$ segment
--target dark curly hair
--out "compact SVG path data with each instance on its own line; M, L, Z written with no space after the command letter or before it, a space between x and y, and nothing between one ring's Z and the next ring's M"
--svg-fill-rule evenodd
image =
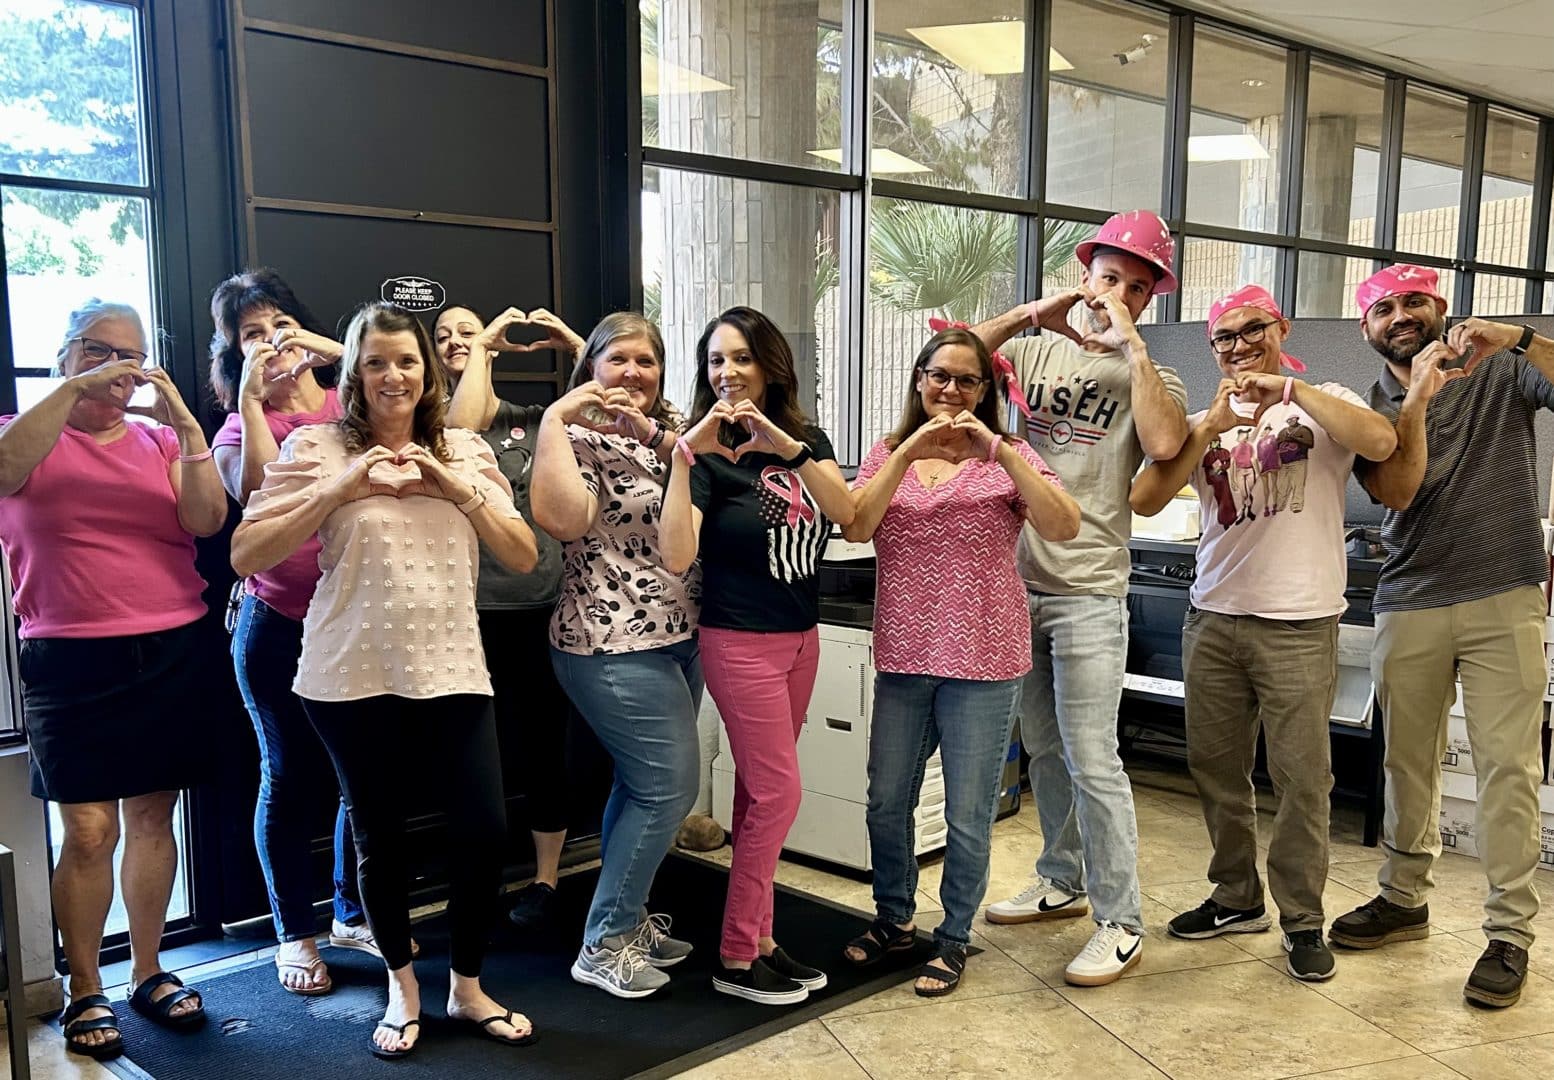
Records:
M239 328L244 316L257 308L272 307L294 319L302 328L325 337L333 335L298 298L279 273L269 267L244 271L221 282L211 294L211 314L215 329L210 344L210 360L209 383L217 400L227 412L236 409L244 362L244 349ZM315 369L315 377L326 385L333 379L325 369Z
M339 422L347 449L353 454L361 454L374 440L374 432L366 407L359 368L363 341L369 330L387 334L409 331L415 336L424 371L422 393L415 409L412 438L444 462L450 459L443 435L450 388L446 372L437 358L424 324L411 312L396 305L375 301L362 304L354 313L344 335L339 396L343 414Z

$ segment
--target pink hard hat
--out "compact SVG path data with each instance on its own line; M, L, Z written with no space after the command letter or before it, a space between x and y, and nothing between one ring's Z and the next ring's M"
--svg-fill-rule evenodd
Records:
M1113 215L1102 226L1094 238L1079 244L1075 250L1078 261L1088 268L1096 248L1102 246L1115 248L1140 258L1160 272L1152 293L1163 294L1175 291L1178 284L1172 268L1175 244L1168 227L1156 214L1146 210L1134 210Z
M1372 306L1381 300L1389 297L1417 293L1427 295L1438 301L1444 311L1448 300L1439 292L1439 276L1437 271L1427 267L1404 263L1390 266L1373 274L1357 287L1355 297L1362 321Z
M1267 290L1255 284L1245 286L1217 300L1211 305L1206 326L1206 333L1212 340L1215 323L1227 312L1242 307L1250 307L1262 310L1281 320L1285 318L1276 300ZM1303 362L1287 353L1281 352L1280 359L1282 365L1298 373L1308 370Z

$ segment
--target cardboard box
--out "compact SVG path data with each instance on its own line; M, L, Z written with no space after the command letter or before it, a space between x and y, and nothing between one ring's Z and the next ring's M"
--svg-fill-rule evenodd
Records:
M1542 785L1539 790L1539 796L1541 815L1540 844L1540 867L1546 869L1554 869L1554 786Z
M1476 823L1476 779L1471 775L1453 772L1444 772L1442 778L1442 794L1439 816L1439 826L1443 850L1476 858L1478 854L1475 835ZM1544 815L1544 836L1550 836L1551 817Z
M1443 771L1471 776L1475 776L1475 768L1471 745L1468 736L1465 716L1455 710L1448 714L1447 739L1441 762ZM1461 698L1459 687L1458 703L1460 707Z

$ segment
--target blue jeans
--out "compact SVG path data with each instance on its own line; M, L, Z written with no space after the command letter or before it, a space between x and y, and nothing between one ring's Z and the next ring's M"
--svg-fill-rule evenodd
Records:
M1089 894L1094 917L1143 932L1137 871L1138 838L1132 791L1118 752L1117 722L1128 639L1127 600L1103 595L1059 596L1028 593L1033 639L1033 668L1023 684L1020 700L1022 742L1030 757L1029 774L1045 845L1035 871L1069 893Z
M693 639L632 653L578 655L551 648L553 668L568 696L614 760L614 783L601 820L601 872L585 927L584 944L596 948L603 939L631 932L641 923L652 880L698 794L699 753L696 723L703 687L698 642Z
M940 891L945 917L934 932L936 941L968 945L971 926L988 884L991 833L1020 680L982 681L877 672L869 751L867 824L873 865L873 893L879 917L899 925L910 922L915 912L918 866L915 854L915 812L919 799L927 761L937 747L941 753L948 835Z
M261 773L254 824L255 843L279 940L285 942L314 937L316 930L313 913L310 862L312 810L320 784L332 786L337 782L321 743L292 688L301 652L302 626L249 593L242 602L231 643L237 684L258 738ZM361 923L365 918L358 892L353 841L343 799L337 813L334 832L334 917L344 923Z

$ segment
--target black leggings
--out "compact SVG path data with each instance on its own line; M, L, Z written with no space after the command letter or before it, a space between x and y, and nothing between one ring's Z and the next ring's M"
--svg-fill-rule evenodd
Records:
M355 838L360 895L370 925L388 968L395 971L411 961L409 874L406 858L407 777L421 774L441 796L448 816L450 897L448 906L451 970L464 977L479 976L488 935L496 913L506 829L504 803L494 716L490 696L462 694L421 700L386 694L342 703L304 700L305 708L336 769Z
M517 778L522 790L529 829L546 834L568 829L569 803L575 789L569 782L568 742L573 709L549 662L549 626L552 608L502 610L490 609L479 611L480 630L495 695L508 776Z

